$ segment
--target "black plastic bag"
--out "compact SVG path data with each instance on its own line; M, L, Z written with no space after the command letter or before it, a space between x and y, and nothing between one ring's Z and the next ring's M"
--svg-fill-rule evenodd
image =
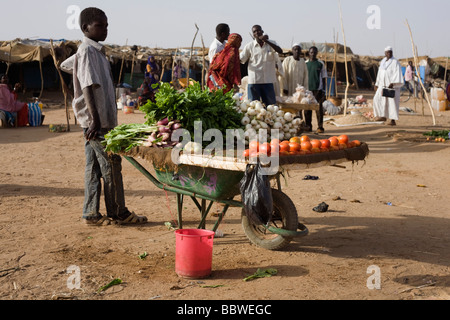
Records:
M244 211L249 220L258 225L268 225L272 219L273 205L272 191L271 189L269 176L264 174L264 171L259 161L256 165L248 165L244 177L241 181L240 188L242 200L244 207Z

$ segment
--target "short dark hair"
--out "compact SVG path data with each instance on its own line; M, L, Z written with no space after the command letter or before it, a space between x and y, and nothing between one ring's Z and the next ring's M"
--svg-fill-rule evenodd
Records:
M312 46L312 48L311 46L309 50L314 50L318 52L318 48L316 46Z
M224 23L220 23L222 24L218 24L216 28L216 34L217 36L221 35L221 34L229 31L230 29L229 25Z
M83 25L89 25L96 21L100 16L106 16L105 12L100 9L94 7L90 7L85 9L80 13L79 23L81 28L83 28Z

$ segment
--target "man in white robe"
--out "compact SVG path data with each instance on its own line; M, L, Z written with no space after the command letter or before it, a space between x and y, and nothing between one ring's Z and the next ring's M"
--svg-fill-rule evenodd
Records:
M396 123L399 119L400 97L400 90L404 83L404 79L399 61L393 57L393 52L392 47L387 47L385 50L385 58L381 61L378 73L375 87L376 91L373 101L373 105L375 121L386 121L387 119L391 119L390 125L396 125ZM383 97L382 93L385 88L395 89L395 98Z
M301 56L301 48L299 44L294 44L292 49L293 53L293 56L288 57L283 61L284 79L284 94L287 96L292 96L296 91L298 85L305 87L308 91L308 72L307 67L305 61Z

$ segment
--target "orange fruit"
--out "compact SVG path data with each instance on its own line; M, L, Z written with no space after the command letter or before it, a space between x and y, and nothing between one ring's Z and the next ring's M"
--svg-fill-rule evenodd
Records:
M300 143L292 142L289 144L290 150L290 152L297 152L301 150L301 145Z
M310 140L309 136L305 135L300 137L300 142L305 142L310 141Z
M290 147L289 144L285 144L281 143L279 146L279 150L280 154L283 153L288 152L290 151Z
M288 141L291 143L299 143L300 145L301 141L301 138L299 137L293 137Z
M259 149L259 153L261 154L270 155L271 151L271 146L270 144L266 142L267 143L260 144Z
M308 151L310 151L312 149L312 145L310 141L305 141L301 143L301 150Z
M320 140L315 139L311 141L312 148L315 148L320 149L322 144Z
M249 147L249 148L251 152L256 152L254 151L258 152L259 150L259 142L256 140L254 140L250 142Z
M357 147L361 146L361 142L358 140L354 140L353 142L355 146L356 147Z
M321 141L321 147L324 148L328 148L332 145L331 144L330 140L326 139L319 140Z
M339 146L331 146L330 149L330 151L339 151L340 150Z
M328 139L330 142L330 146L338 146L339 142L339 141L337 137L332 137Z
M338 138L340 144L347 144L349 141L349 137L346 135L340 135Z

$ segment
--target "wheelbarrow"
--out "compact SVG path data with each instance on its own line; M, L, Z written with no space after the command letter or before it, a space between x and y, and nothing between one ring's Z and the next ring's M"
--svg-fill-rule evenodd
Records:
M305 225L299 222L296 206L288 196L282 191L281 184L282 169L269 177L276 182L276 187L272 188L273 206L272 221L267 225L255 225L246 215L243 202L234 199L240 195L240 183L244 176L248 164L247 160L225 159L213 160L200 156L199 157L187 155L179 157L180 164L175 167L162 166L153 164L155 171L155 176L150 173L136 158L141 156L139 150L144 147L138 147L134 152L121 155L127 160L158 188L176 194L177 204L177 221L179 230L183 228L183 203L186 196L191 198L202 215L197 229L205 229L206 220L214 203L223 204L223 208L212 229L215 233L230 207L242 208L241 221L244 232L251 243L268 250L280 250L286 247L293 239L307 236L310 232ZM292 156L280 158L280 168L289 169L301 169L317 167L328 165L336 165L341 162L364 160L369 151L367 145L363 144L355 153L345 150L334 152L327 156L321 155Z

